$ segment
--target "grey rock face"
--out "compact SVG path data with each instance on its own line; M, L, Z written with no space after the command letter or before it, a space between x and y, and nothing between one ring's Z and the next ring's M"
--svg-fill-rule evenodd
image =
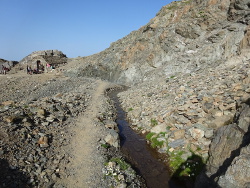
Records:
M220 185L224 187L234 188L249 187L250 183L250 178L249 174L250 170L250 162L249 158L250 152L250 145L246 146L247 147L242 148L240 155L236 157L235 158L232 162L225 174L225 175L220 177L218 182L219 184Z
M243 104L238 111L235 118L235 123L230 125L219 128L211 144L209 152L210 157L205 171L198 179L196 183L196 187L200 187L202 186L209 187L213 186L228 187L235 187L239 188L242 187L246 187L250 184L249 177L249 151L250 141L249 143L250 135L249 119L250 117L250 108L249 104Z
M83 76L98 77L124 84L133 84L142 82L147 80L147 78L156 79L156 75L164 76L174 74L178 72L186 73L190 73L194 72L198 69L202 69L206 67L217 67L223 62L240 53L239 48L239 43L243 40L245 33L248 16L247 1L237 1L222 0L218 1L204 1L200 2L188 1L184 1L174 2L163 7L149 23L138 30L132 32L127 36L111 44L111 46L101 53L82 58L71 59L72 64L78 64L75 68L71 68L66 74L72 76ZM242 22L240 15L245 17ZM242 7L245 11L241 12ZM238 5L241 9L237 8Z
M250 5L248 0L232 0L230 6L229 16L229 20L233 20L241 23L248 24L249 26L250 20Z

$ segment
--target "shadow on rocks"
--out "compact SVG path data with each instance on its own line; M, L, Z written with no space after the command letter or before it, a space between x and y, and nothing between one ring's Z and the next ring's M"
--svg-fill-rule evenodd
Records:
M192 188L194 187L196 178L200 173L205 165L201 157L195 154L193 154L184 162L183 162L175 172L169 182L169 187L172 188Z
M244 134L242 142L240 146L236 149L232 151L230 157L224 160L223 164L218 168L216 172L209 177L203 174L200 178L199 182L196 182L196 187L200 187L201 186L204 188L222 188L216 182L218 179L220 177L226 174L226 173L228 169L231 165L234 159L239 156L242 148L245 147L250 144L250 125L248 131Z
M10 166L7 160L3 159L0 159L0 187L3 188L27 188L31 187L28 183L29 177L23 172L15 168Z
M231 144L235 146L238 142L240 143L236 148L231 150L230 152L230 156L224 159L222 164L219 166L215 168L217 168L215 172L213 173L210 172L209 167L205 168L201 174L198 178L195 185L196 188L200 187L207 188L215 188L228 187L229 183L228 182L220 183L222 186L218 185L217 181L219 181L219 178L224 176L236 158L240 156L242 148L247 147L250 143L250 126L249 121L246 121L249 116L250 118L250 99L249 99L240 107L238 107L238 111L235 116L234 123L227 126L223 127L218 131L218 137L220 141L221 142L215 142L218 146L226 148L231 148L227 146ZM222 146L220 145L223 140L225 140L225 136L227 138L227 142L223 145ZM236 136L237 134L234 132L242 133L238 135L242 135L242 137L240 136ZM234 170L237 171L241 172L238 168ZM212 174L208 177L207 174ZM238 174L239 177L242 174ZM233 142L228 142L231 140ZM220 152L217 156L221 154ZM221 151L224 152L224 150ZM214 140L212 143L213 144ZM237 167L240 168L242 167Z

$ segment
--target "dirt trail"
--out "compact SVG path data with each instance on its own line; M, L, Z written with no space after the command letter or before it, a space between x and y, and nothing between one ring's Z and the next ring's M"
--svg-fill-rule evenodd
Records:
M101 177L103 176L102 172L103 162L104 162L99 155L97 155L98 151L97 146L98 148L98 140L100 137L100 127L95 125L94 120L98 113L98 106L100 106L103 101L99 99L104 93L105 88L107 87L108 83L101 81L97 81L97 87L93 94L91 102L87 109L81 117L80 115L76 121L76 124L73 131L76 133L70 145L68 146L72 153L73 158L68 168L71 172L70 176L63 180L62 184L67 187L77 188L98 187L101 185Z

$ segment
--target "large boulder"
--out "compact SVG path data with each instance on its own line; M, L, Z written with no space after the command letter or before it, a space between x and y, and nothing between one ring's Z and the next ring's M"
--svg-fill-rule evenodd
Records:
M249 187L250 183L250 173L249 175L250 167L249 168L250 160L249 158L250 150L250 104L248 99L244 104L240 105L235 116L234 123L226 126L220 127L217 131L209 149L209 159L206 168L202 174L198 178L196 182L196 187L225 187L234 188Z
M219 178L218 184L224 187L231 188L236 188L249 187L250 185L250 157L249 159L250 153L250 145L245 146L247 147L242 148L239 156L235 157L231 164L228 168L225 174Z

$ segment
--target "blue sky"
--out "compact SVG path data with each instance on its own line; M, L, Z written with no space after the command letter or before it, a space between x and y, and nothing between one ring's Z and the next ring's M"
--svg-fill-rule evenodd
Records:
M20 60L34 51L56 49L60 50L69 57L86 56L99 52L109 47L111 43L127 35L132 31L138 29L149 22L163 6L169 4L172 0L128 0L124 1L114 0L50 0L0 0L0 23L1 27L0 32L0 58L19 61Z

